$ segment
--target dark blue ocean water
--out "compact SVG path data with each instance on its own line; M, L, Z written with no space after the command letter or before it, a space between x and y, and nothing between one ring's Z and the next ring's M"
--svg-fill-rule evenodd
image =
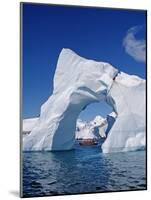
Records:
M49 195L71 194L76 193L87 193L96 192L130 190L139 190L146 189L146 159L145 151L140 151L120 153L115 153L105 154L101 153L100 148L96 146L91 146L87 147L83 146L71 151L49 152L29 152L23 153L23 196L26 197Z

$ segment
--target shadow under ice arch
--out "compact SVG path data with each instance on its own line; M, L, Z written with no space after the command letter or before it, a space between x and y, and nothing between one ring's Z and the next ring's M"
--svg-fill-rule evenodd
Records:
M60 54L54 78L54 88L53 93L49 98L42 106L40 116L34 128L28 136L24 138L23 145L23 151L33 151L42 150L46 151L51 150L68 150L73 148L75 141L75 132L77 119L81 111L88 105L93 102L106 101L118 115L117 119L109 133L107 138L102 146L102 152L110 152L132 150L145 147L145 88L146 84L144 80L136 76L129 75L124 73L118 73L118 70L109 64L86 59L79 56L69 49L63 49Z

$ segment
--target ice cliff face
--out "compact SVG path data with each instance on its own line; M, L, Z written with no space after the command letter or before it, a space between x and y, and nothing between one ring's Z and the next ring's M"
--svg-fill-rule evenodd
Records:
M117 115L117 119L114 124L110 119L111 128L108 132L107 138L103 144L102 147L103 152L121 151L139 148L145 145L145 81L135 76L130 76L124 73L118 73L118 70L109 64L86 59L79 56L69 49L63 49L60 54L54 78L54 88L53 93L47 101L42 105L41 110L40 117L36 125L28 136L24 138L23 145L23 151L50 150L67 150L73 148L75 140L76 121L81 111L89 104L94 102L105 101L111 106Z
M145 134L146 136L145 130L146 125L145 118L146 112L145 101L146 103L145 96L146 96L145 91L146 84L144 80L136 76L129 75L124 73L119 73L115 80L114 85L113 83L112 87L107 96L107 101L109 100L110 102L110 96L113 99L116 107L117 117L116 121L111 129L108 134L107 138L103 144L102 147L103 152L114 152L121 151L136 150L140 148L144 148L145 146Z

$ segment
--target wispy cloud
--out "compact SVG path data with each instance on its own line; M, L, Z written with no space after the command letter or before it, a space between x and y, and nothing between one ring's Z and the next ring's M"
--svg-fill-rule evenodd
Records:
M141 40L136 39L136 34L144 28L144 26L137 26L130 28L127 33L123 41L123 44L125 48L125 51L137 61L145 62L146 58L146 41L143 39L139 39Z

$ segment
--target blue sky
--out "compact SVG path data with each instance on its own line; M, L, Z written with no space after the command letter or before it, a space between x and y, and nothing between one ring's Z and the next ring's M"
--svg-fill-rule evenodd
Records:
M41 4L31 4L25 3L23 6L23 118L38 116L40 112L40 107L48 98L52 93L52 83L58 57L62 48L70 48L83 57L96 60L109 62L120 70L130 74L134 74L146 79L145 48L145 35L146 11L126 10L104 9L92 8L56 6ZM111 111L111 108L104 103L97 103L89 105L86 110L80 114L80 118L86 120L90 120L97 114L104 116Z

